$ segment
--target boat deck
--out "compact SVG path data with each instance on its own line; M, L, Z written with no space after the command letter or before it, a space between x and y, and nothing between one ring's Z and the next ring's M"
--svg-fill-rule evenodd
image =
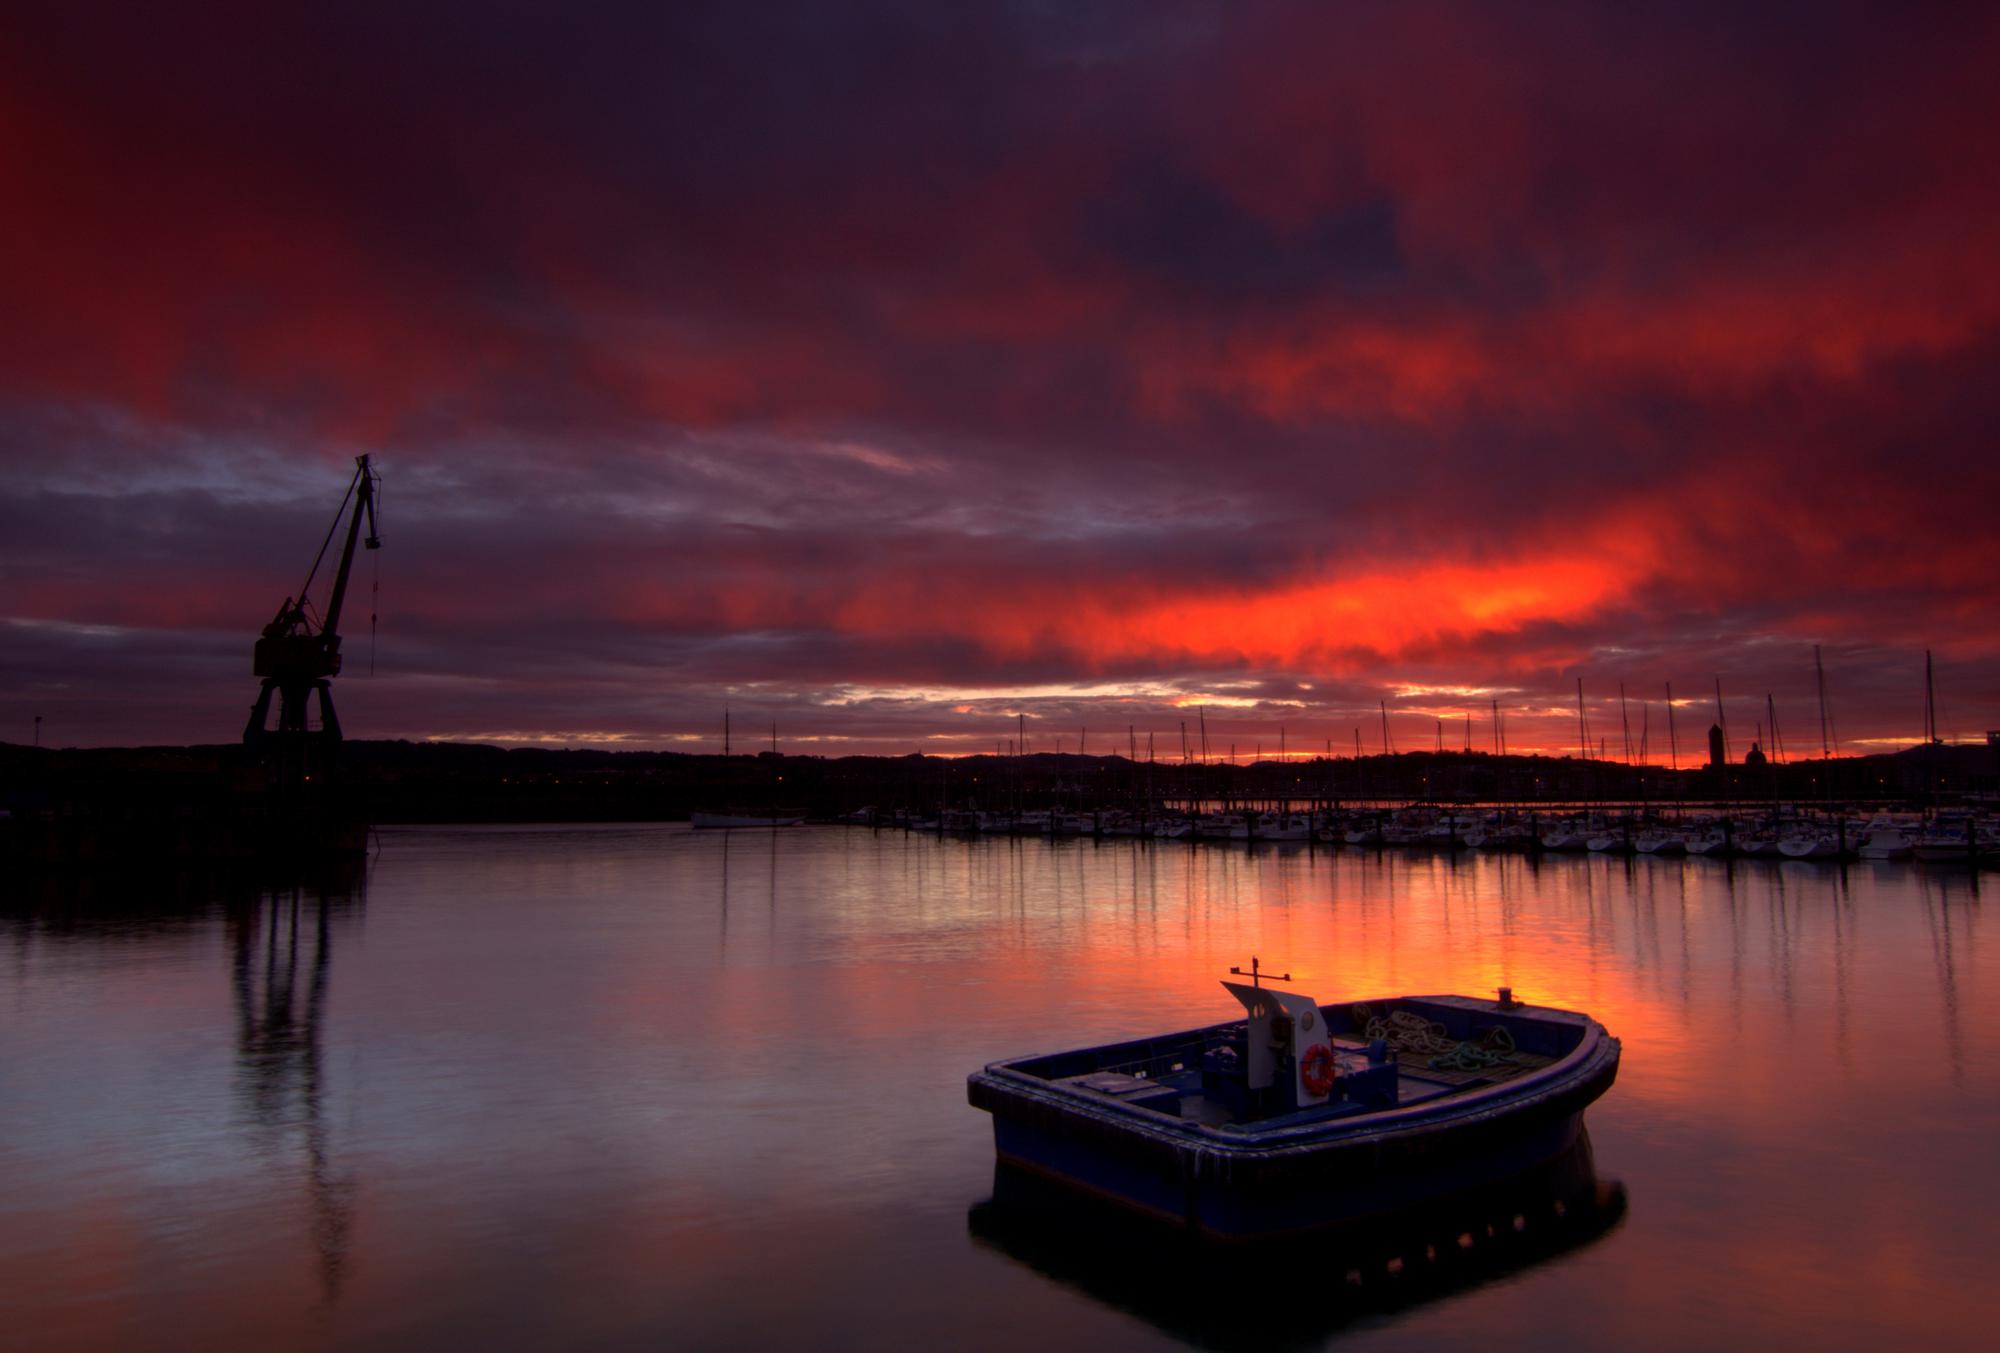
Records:
M1502 1018L1454 1000L1417 1003L1420 1010L1402 1011L1400 1002L1378 1006L1364 1003L1333 1014L1349 1027L1330 1036L1342 1077L1368 1070L1370 1041L1383 1037L1395 1055L1394 1100L1368 1092L1290 1111L1264 1109L1246 1117L1241 1095L1218 1097L1203 1070L1216 1049L1241 1046L1247 1027L1240 1022L1154 1039L1046 1059L1037 1059L1039 1073L1071 1094L1158 1113L1209 1128L1258 1133L1369 1113L1386 1107L1407 1108L1483 1091L1556 1063L1565 1048L1528 1022L1508 1019L1515 1032L1506 1036L1488 1020Z
M1157 1076L1101 1071L1065 1078L1059 1084L1143 1108L1156 1107L1147 1101L1162 1091L1171 1091L1176 1099L1173 1116L1210 1127L1245 1125L1230 1105L1203 1095L1200 1070L1186 1066ZM1505 1060L1483 1068L1432 1067L1427 1057L1412 1057L1398 1067L1396 1107L1408 1107L1491 1086L1555 1063L1556 1057L1518 1050L1505 1053ZM1254 1120L1260 1129L1366 1113L1366 1105L1336 1102ZM1331 1040L1337 1051L1359 1057L1366 1056L1366 1043L1338 1036Z

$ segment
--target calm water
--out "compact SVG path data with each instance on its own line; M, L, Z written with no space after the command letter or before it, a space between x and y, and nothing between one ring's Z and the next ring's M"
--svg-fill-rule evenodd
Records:
M729 835L665 828L385 831L379 857L352 883L292 893L171 881L17 893L0 908L0 1346L26 1348L382 1348L1155 1347L1199 1337L1263 1347L1262 1319L1283 1306L1289 1343L1401 1348L1992 1347L2000 1307L2000 963L1971 879L1908 867L1643 860L1403 857L1107 843L965 842L833 828ZM1599 1177L1624 1185L1625 1213L1609 1229L1467 1282L1344 1306L1288 1283L1238 1282L1239 1324L1189 1318L1206 1296L1124 1244L1063 1254L980 1223L995 1187L989 1120L964 1104L964 1075L987 1059L1230 1018L1217 975L1255 952L1320 997L1497 988L1594 1013L1625 1041L1621 1081L1588 1117Z

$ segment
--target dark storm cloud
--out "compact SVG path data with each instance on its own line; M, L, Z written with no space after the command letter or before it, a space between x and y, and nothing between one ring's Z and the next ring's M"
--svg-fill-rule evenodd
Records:
M1336 732L1386 691L1425 686L1402 704L1555 704L1580 672L1596 687L1710 672L1798 697L1799 654L1825 642L1874 701L1935 645L1974 717L2000 721L1989 371L2000 352L1999 181L1982 138L2000 118L1994 18L1977 8L1760 10L1368 5L343 6L295 11L228 3L182 12L44 6L0 38L0 448L9 721L59 699L79 740L133 740L103 695L174 652L161 737L232 735L239 673L214 636L249 636L304 571L357 450L377 451L387 476L384 641L396 668L350 696L382 732L602 731L658 740L706 724L722 698L755 699L803 727L897 737L983 726L1007 707L1171 721L1176 700L1227 694L1231 719L1299 718Z

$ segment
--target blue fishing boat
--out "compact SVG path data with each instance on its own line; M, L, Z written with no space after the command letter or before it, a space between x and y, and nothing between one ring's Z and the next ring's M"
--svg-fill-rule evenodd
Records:
M1222 982L1245 1009L1241 1020L1072 1051L993 1062L968 1078L968 1100L992 1115L999 1159L1216 1240L1243 1241L1339 1226L1493 1182L1547 1163L1577 1142L1584 1110L1614 1083L1620 1043L1586 1014L1523 1004L1503 987L1495 1000L1456 996L1401 996L1323 1005L1305 994L1264 985L1291 977L1264 973L1254 957L1247 981Z

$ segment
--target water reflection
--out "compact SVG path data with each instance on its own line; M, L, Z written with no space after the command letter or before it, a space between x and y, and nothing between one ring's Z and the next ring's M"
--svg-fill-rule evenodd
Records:
M450 1347L461 1343L609 1347L880 1346L908 1342L1308 1344L1367 1330L1372 1346L1982 1346L2000 1313L1987 1270L2000 1244L1991 1125L2000 1119L2000 956L1982 943L1978 875L1901 866L1197 848L1124 842L971 841L834 829L702 834L674 828L391 831L370 878L289 886L168 876L40 886L0 878L0 1259L11 1323L38 1347ZM1011 1207L1019 1190L994 1175L990 1121L964 1104L964 1075L985 1061L1227 1018L1217 975L1257 952L1324 997L1513 987L1531 1000L1591 1011L1625 1042L1619 1085L1589 1112L1596 1159L1632 1193L1553 1191L1581 1220L1416 1264L1450 1219L1313 1282L1330 1304L1230 1307L1170 1250L1136 1249L1136 1287L1098 1257L1124 1240L1075 1245Z
M1972 937L1970 925L1972 913L1962 900L1955 909L1946 879L1926 877L1921 892L1925 918L1930 937L1947 1048L1954 1085L1964 1085L1965 1055L1958 992L1958 947ZM1966 897L1977 898L1978 874L1973 872L1964 880ZM1954 917L1954 909L1967 913L1962 919Z
M1238 1248L1201 1243L1003 1164L995 1167L992 1198L971 1207L966 1224L975 1240L1042 1275L1114 1308L1139 1316L1173 1337L1205 1348L1259 1350L1314 1347L1356 1320L1404 1310L1481 1286L1582 1250L1616 1229L1628 1211L1624 1186L1598 1177L1587 1132L1562 1156L1529 1174L1404 1214L1374 1218L1340 1232Z
M143 875L115 870L17 878L0 900L0 933L11 933L15 973L26 991L29 979L67 973L94 956L116 954L145 965L195 946L220 930L228 955L225 977L234 1018L233 1092L238 1115L234 1131L247 1157L296 1176L305 1196L322 1302L337 1298L351 1247L354 1180L336 1167L326 1117L325 1016L337 936L360 919L366 900L366 866L356 861L276 884L240 874L178 869ZM136 963L122 978L143 994L146 975Z
M252 1133L267 1157L296 1153L308 1206L322 1300L329 1304L338 1297L351 1243L355 1181L334 1166L325 1118L324 1013L331 976L336 912L345 920L357 917L365 897L358 875L310 893L300 886L269 891L252 906L232 909L226 921L232 951L231 982L237 1020L237 1096Z

